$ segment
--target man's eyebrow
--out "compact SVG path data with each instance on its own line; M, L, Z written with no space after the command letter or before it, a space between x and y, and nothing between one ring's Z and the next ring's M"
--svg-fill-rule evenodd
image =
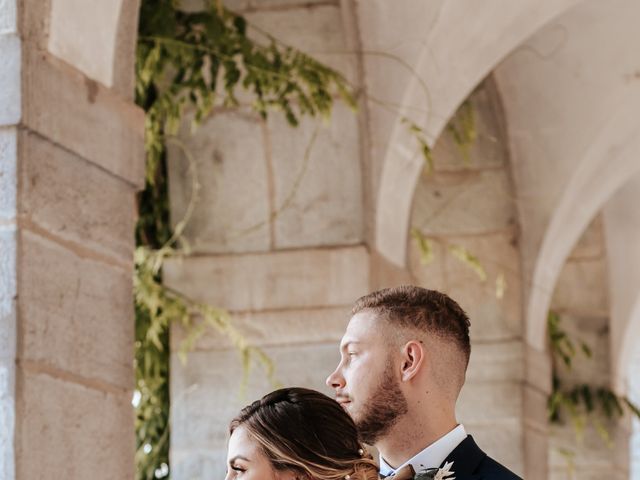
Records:
M250 460L244 456L238 455L228 461L228 462L230 465L234 463L237 460L243 460L247 462L250 462Z
M363 343L358 341L352 340L350 340L341 345L341 350L345 350L351 345L355 345Z

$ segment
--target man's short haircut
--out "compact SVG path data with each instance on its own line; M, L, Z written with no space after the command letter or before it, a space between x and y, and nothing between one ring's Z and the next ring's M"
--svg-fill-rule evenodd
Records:
M360 298L356 301L352 310L352 315L365 310L371 311L385 318L391 326L416 329L429 335L433 335L450 341L456 345L465 356L465 367L468 363L471 350L469 333L470 321L463 309L452 299L444 293L415 286L399 286L373 292Z

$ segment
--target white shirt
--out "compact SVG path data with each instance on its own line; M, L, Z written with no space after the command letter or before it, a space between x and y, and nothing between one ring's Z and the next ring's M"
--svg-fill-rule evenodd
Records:
M385 476L393 475L399 470L409 464L413 467L414 471L419 472L420 470L432 468L439 468L448 456L467 436L466 430L463 425L459 425L451 431L395 469L388 465L381 455L379 459L380 467L380 475Z

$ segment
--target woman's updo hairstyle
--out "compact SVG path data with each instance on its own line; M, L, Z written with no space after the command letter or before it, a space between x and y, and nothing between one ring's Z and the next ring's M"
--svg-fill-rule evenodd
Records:
M314 480L378 480L378 469L372 457L364 449L359 440L357 430L353 421L336 401L317 391L301 388L285 388L273 392L243 409L230 425L230 435L241 425L256 442L277 471L291 470L301 477Z

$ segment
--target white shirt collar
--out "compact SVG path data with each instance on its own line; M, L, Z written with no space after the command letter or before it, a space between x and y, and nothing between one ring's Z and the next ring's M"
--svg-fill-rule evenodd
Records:
M383 476L393 475L398 470L409 464L413 467L416 472L424 469L433 468L439 468L448 456L467 436L466 430L463 425L459 425L451 431L401 465L397 469L393 469L380 455L379 461L380 467L380 474Z

